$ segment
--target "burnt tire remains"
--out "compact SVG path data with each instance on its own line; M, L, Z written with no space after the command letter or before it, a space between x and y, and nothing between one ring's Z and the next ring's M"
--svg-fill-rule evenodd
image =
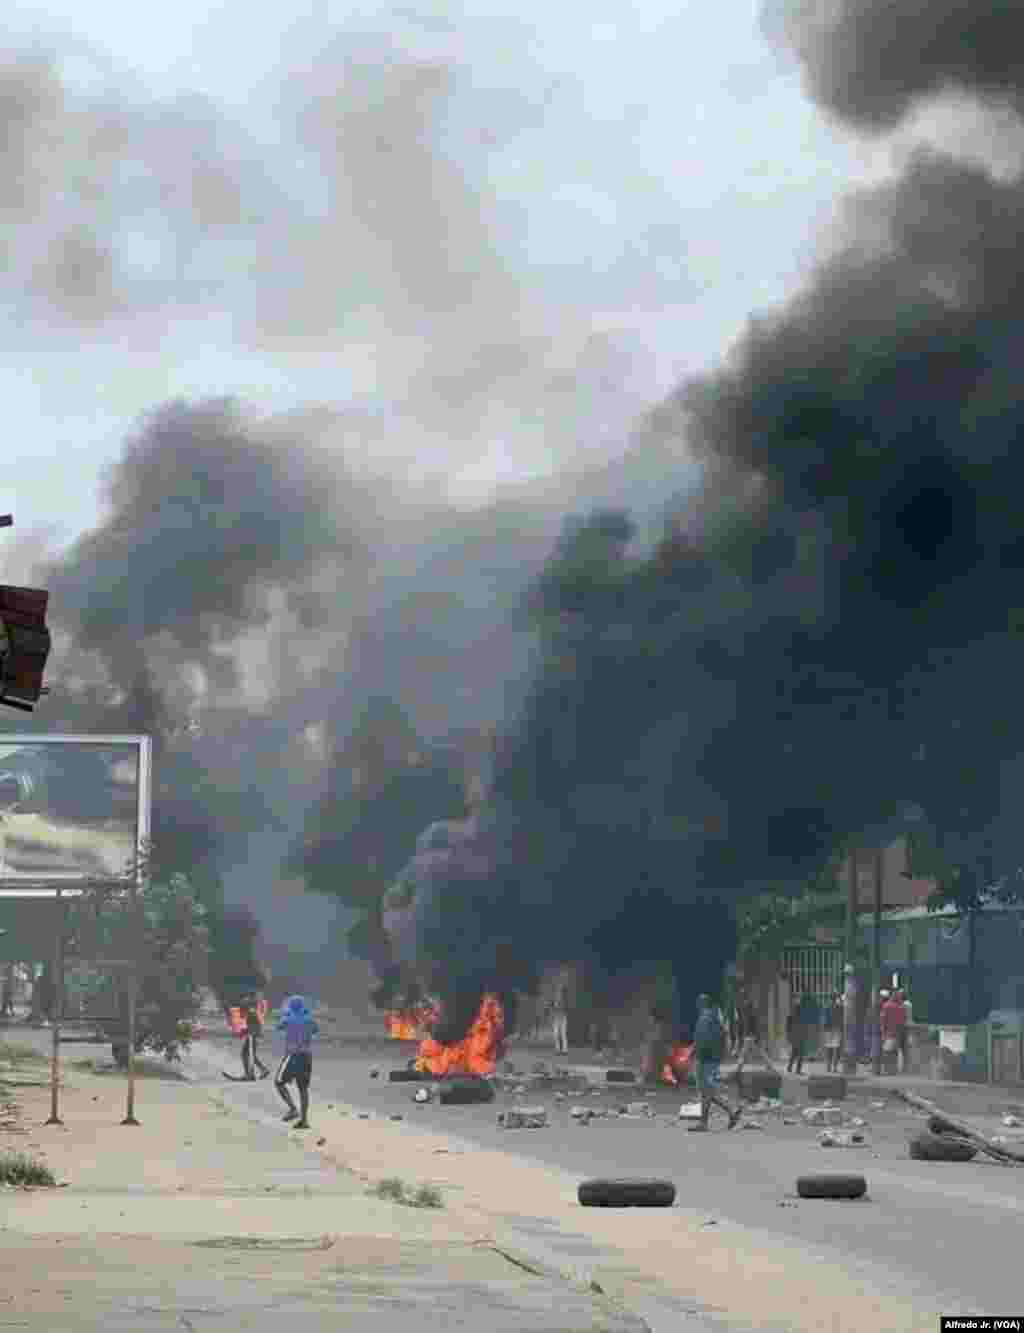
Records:
M637 1078L636 1074L633 1070L618 1069L610 1069L606 1071L606 1083L637 1083Z
M578 1187L578 1199L581 1206L602 1207L672 1207L676 1197L676 1187L671 1181L655 1179L625 1179L595 1179L582 1182Z
M797 1181L797 1192L800 1198L815 1199L838 1199L849 1200L862 1198L867 1193L867 1183L862 1175L830 1174L800 1176Z
M420 1082L433 1081L433 1075L412 1069L399 1069L390 1071L388 1078L392 1082Z
M443 1078L439 1084L439 1101L444 1105L477 1104L493 1102L495 1097L494 1087L486 1078L472 1076L457 1076Z
M915 1136L909 1143L909 1155L913 1160L934 1161L969 1162L977 1155L978 1150L976 1146L947 1134L938 1134L925 1130Z

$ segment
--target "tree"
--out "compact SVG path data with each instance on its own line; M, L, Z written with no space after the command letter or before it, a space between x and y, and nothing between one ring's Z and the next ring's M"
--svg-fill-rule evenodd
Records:
M955 854L933 828L924 827L910 837L910 858L914 875L932 878L936 886L929 897L927 907L931 913L952 908L967 927L968 953L969 1023L979 1021L984 1015L978 1010L984 1008L978 985L977 948L977 924L986 910L1019 905L1024 901L1024 868L1016 867L1001 874L996 873L991 852L966 865L953 860Z
M176 873L165 879L155 878L144 884L137 917L128 894L93 893L73 904L68 918L73 945L85 957L138 960L138 997L136 1021L136 1050L162 1053L168 1061L178 1060L189 1043L209 973L209 934L206 910L186 876ZM116 1020L101 1023L119 1062L127 1062L126 1040L131 973L122 967L97 972L85 984L85 1011Z

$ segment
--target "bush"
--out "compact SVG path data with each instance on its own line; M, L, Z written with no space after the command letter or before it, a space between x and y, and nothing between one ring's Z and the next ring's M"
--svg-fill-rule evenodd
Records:
M0 1154L0 1183L18 1186L42 1186L55 1187L56 1181L50 1169L43 1163L19 1153Z
M444 1205L441 1193L436 1187L429 1185L420 1185L414 1193L410 1194L405 1183L401 1179L392 1177L381 1180L373 1191L376 1197L418 1208L440 1208Z

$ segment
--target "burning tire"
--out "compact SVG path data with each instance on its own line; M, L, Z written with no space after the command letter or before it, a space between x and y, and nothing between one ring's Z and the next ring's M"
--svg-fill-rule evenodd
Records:
M479 1104L493 1102L495 1095L494 1087L486 1078L470 1076L458 1076L443 1079L440 1084L439 1099L442 1105Z
M582 1206L603 1207L671 1207L676 1199L676 1187L671 1181L654 1179L628 1179L595 1179L582 1182L578 1188L578 1201Z
M848 1091L847 1079L841 1075L818 1075L809 1077L807 1081L807 1090L808 1100L815 1101L831 1100L836 1101L845 1099Z
M909 1155L913 1160L965 1162L971 1161L977 1155L978 1147L945 1133L937 1134L925 1129L909 1142Z
M797 1192L800 1198L815 1199L845 1199L849 1200L862 1198L867 1193L867 1184L864 1176L854 1175L827 1174L802 1176L797 1179Z

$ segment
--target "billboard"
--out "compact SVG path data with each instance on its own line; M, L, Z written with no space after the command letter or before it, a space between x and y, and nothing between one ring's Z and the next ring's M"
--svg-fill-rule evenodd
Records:
M140 869L140 856L149 839L151 796L151 744L149 736L8 734L0 731L0 897L53 897L58 882L69 897L86 882L128 886Z

